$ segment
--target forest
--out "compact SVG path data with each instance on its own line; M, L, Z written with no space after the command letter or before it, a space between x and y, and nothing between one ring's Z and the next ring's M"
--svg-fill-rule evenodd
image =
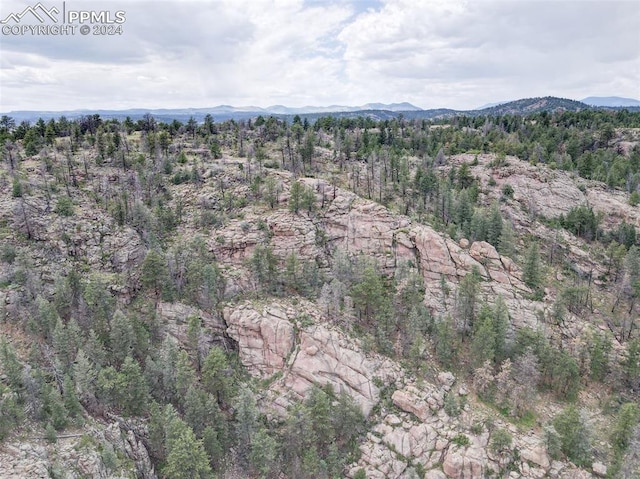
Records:
M348 387L337 389L335 380L315 381L302 391L292 386L296 354L284 355L276 368L257 368L242 339L251 321L232 326L233 315L250 305L260 311L274 305L299 311L290 327L295 344L320 325L357 344L358 354L391 362L416 384L436 384L439 372L449 371L471 391L466 394L444 393L441 410L451 421L474 417L447 438L449 451L470 446L470 438L488 433L485 477L529 477L515 437L532 430L541 437L547 457L598 474L604 463L607 478L631 478L640 471L640 305L640 112L588 110L421 120L322 117L312 122L297 115L292 121L260 116L252 120L160 122L148 115L139 121L104 119L97 115L17 123L7 115L0 118L0 442L27 441L36 435L52 448L67 434L78 434L95 450L105 477L214 478L230 477L299 478L375 477L363 457L363 445L396 404L398 384L372 376L379 396L368 411ZM124 451L90 433L98 425L111 423L133 433L147 452L150 464L146 469ZM427 477L431 465L393 450L407 464L402 477ZM52 461L48 477L88 477ZM433 246L419 246L426 234L449 246L442 261ZM355 204L366 214L340 226ZM263 327L263 356L275 355L279 346L267 346ZM356 219L368 230L355 240ZM569 477L546 467L545 477ZM456 266L453 271L435 268L439 261Z

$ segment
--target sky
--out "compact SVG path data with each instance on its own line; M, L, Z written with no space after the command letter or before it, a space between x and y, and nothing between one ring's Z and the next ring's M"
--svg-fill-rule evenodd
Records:
M619 96L640 99L640 0L557 0L553 1L531 0L241 0L161 1L66 0L40 0L45 8L73 11L124 12L121 35L80 35L78 23L74 35L36 35L19 33L16 26L40 23L29 13L18 22L9 18L0 35L0 113L14 110L141 109L213 107L220 104L265 107L278 104L293 107L408 102L422 108L470 109L496 102L548 95L576 99L592 96ZM0 20L36 5L37 1L1 0Z

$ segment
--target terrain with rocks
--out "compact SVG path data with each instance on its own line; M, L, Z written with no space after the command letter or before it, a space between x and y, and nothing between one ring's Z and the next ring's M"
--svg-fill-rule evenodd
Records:
M574 126L586 147L568 167L567 138L545 159L515 149L515 133L496 118L474 119L477 125L358 121L285 124L276 119L197 125L131 125L89 117L95 124L52 125L55 134L31 147L37 124L20 137L14 129L5 131L0 185L0 295L2 346L0 357L0 478L309 477L466 479L487 477L550 478L632 477L639 472L640 431L637 405L640 376L637 305L640 264L635 235L640 219L637 201L639 153L637 117L614 129ZM547 116L521 119L520 133L539 125ZM611 170L627 164L627 174L613 180ZM558 125L573 119L556 114Z

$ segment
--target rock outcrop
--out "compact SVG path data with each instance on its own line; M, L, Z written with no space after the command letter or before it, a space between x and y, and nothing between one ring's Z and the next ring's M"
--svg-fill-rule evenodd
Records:
M489 411L485 417L476 408L464 407L457 416L449 416L444 409L444 398L448 394L460 397L460 388L454 388L449 373L441 373L437 383L405 384L393 392L392 399L396 410L386 412L370 432L360 448L362 453L360 460L349 467L349 477L353 477L359 469L364 469L368 477L398 479L413 477L410 472L412 465L419 464L427 472L425 477L440 479L477 479L511 471L508 476L503 477L541 479L545 477L578 477L591 478L590 474L569 464L556 461L552 463L546 453L541 432L520 433L515 427L498 419L488 431L482 424L491 415ZM489 446L494 428L504 428L514 437L510 448L494 454Z
M322 321L310 303L294 307L279 301L259 307L248 303L224 309L224 318L228 326L227 333L237 342L241 361L254 376L264 379L272 378L276 373L280 373L270 388L281 393L277 405L283 409L291 402L285 398L300 399L314 384L331 385L336 393L347 392L359 405L367 415L379 399L381 383L388 383L399 376L401 369L390 360L374 354L364 354L356 341L349 338L343 333Z
M63 477L71 479L89 478L100 479L123 479L135 476L144 479L157 479L146 448L133 432L122 430L116 422L104 426L95 424L85 427L82 433L66 432L58 436L56 443L46 442L41 435L42 431L34 430L31 438L24 438L19 442L4 443L0 449L0 479L48 479L52 477ZM112 460L107 458L106 449L112 450ZM123 461L117 458L128 458Z

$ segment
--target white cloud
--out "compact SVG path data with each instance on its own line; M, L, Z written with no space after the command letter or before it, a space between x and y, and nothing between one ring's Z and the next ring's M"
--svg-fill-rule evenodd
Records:
M0 111L31 109L198 107L225 104L265 106L278 103L293 106L409 101L423 107L471 108L487 102L550 94L578 99L590 95L640 96L640 9L636 1L590 1L388 0L384 2L303 0L129 1L96 0L90 3L92 9L124 9L127 15L122 37L0 37ZM1 18L33 2L7 2L0 7ZM90 5L87 1L67 0L67 5Z

